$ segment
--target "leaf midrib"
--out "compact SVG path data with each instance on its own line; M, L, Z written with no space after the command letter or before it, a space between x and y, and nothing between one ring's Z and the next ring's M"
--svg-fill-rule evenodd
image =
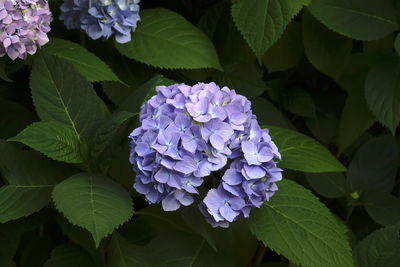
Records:
M370 17L387 23L391 24L395 26L397 26L397 23L387 19L371 14L366 13L352 9L342 7L338 6L336 6L324 3L319 4L322 5L324 5L330 8L341 9L349 12L352 13L358 14L366 17Z
M298 222L293 219L280 211L273 206L266 202L265 205L270 208L285 219L292 222L297 225L307 233L311 234L313 236L317 239L321 241L325 246L337 252L337 250L333 248L327 243L326 243L324 239L319 238L319 236L310 230L309 230L303 226ZM338 253L339 255L341 254L339 253Z
M93 225L96 242L96 246L98 245L97 242L99 241L98 238L99 238L97 228L97 224L95 214L94 199L93 182L93 178L94 177L90 176L89 181L89 185L90 191L89 193L90 197L91 213L93 221Z
M195 54L199 57L201 58L204 57L204 54L199 53L198 50L194 49L193 49L189 46L185 46L178 42L174 42L174 40L161 38L156 35L149 34L139 30L135 31L147 37L148 38L152 38L159 41L167 42L174 45L185 49L190 51L191 53ZM201 63L200 66L209 67L216 67L214 66L208 66L208 64L205 64ZM192 61L191 65L192 64L196 65L197 63ZM196 41L195 43L197 43ZM212 49L211 47L210 49Z
M76 128L76 126L70 115L66 105L65 104L64 100L61 95L61 93L62 89L58 89L60 88L55 84L54 79L52 73L49 69L47 64L43 57L42 58L46 66L46 68L51 77L50 81L52 85L53 85L64 110L67 117L70 122L73 129L80 143L81 141L80 136ZM62 72L61 75L61 76L64 81L64 76Z

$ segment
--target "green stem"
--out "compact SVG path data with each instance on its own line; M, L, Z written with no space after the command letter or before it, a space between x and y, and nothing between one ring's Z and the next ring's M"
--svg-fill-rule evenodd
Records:
M85 33L82 29L80 32L80 42L81 46L85 47L86 45L86 38Z
M249 263L249 267L257 266L260 265L264 257L265 252L269 249L268 248L264 246L265 245L261 242L260 242L257 250L250 264Z

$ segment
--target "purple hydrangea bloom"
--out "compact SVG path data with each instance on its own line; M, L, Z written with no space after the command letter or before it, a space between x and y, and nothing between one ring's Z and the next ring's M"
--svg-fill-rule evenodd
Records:
M140 0L64 0L64 2L61 6L61 11L60 20L63 20L68 29L81 29L85 31L89 37L95 40L102 37L107 39L114 35L117 42L124 43L131 41L131 32L135 31L137 23L140 19L139 14L139 5Z
M211 188L199 206L206 219L212 226L228 227L230 222L248 217L253 207L259 207L272 196L277 189L276 182L282 179L281 170L276 166L281 157L267 130L261 128L251 110L251 104L246 98L225 87L221 89L214 83L199 83L191 87L183 84L177 84L170 86L160 86L156 88L157 94L143 104L140 116L141 125L130 134L131 150L130 161L137 175L133 186L138 192L144 194L149 203L162 203L163 210L170 211L178 209L181 205L188 206L194 202L193 195L198 194L198 187L202 185L205 178L215 171L221 172L222 177L216 188Z
M38 47L45 45L49 40L47 34L50 30L50 22L52 21L52 17L47 0L2 0L0 3L0 57L1 57L7 54L13 61L17 58L26 59L28 53L31 55L36 52Z

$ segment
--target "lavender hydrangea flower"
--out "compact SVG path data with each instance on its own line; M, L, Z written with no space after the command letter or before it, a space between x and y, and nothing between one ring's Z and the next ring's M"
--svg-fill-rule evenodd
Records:
M52 21L52 17L47 0L2 0L0 3L0 57L7 55L13 60L17 58L26 59L27 54L33 55L36 52L38 47L45 45L49 41L47 34L50 30L50 22Z
M230 222L248 217L252 208L259 207L272 196L277 189L276 182L282 179L281 170L276 166L281 157L267 130L261 128L251 110L251 103L244 97L225 87L221 89L214 83L199 83L191 87L183 84L176 84L168 87L160 86L156 88L157 94L143 104L140 116L141 125L130 134L131 150L130 161L137 175L133 186L138 192L143 194L149 203L162 203L163 209L167 211L177 210L180 206L188 206L194 202L193 195L198 194L198 188L212 172L221 172L222 178L217 182L218 186L209 190L199 207L206 219L212 226L228 227Z
M102 37L107 39L114 35L117 42L124 43L131 41L131 32L135 31L137 23L140 19L139 14L139 5L140 0L64 0L64 3L60 6L61 11L60 20L63 20L68 29L81 29L85 31L89 37L95 40Z

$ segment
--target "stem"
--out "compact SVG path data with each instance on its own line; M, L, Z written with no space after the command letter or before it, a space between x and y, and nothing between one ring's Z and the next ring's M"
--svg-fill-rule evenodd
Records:
M347 224L354 210L355 205L351 205L348 209L345 221L346 225Z
M82 29L80 32L80 42L81 46L85 47L86 43L86 40L85 33Z
M44 225L42 224L40 224L39 229L39 237L43 237L44 233Z
M257 250L250 264L249 263L249 267L258 266L262 261L265 253L268 249L260 242Z

